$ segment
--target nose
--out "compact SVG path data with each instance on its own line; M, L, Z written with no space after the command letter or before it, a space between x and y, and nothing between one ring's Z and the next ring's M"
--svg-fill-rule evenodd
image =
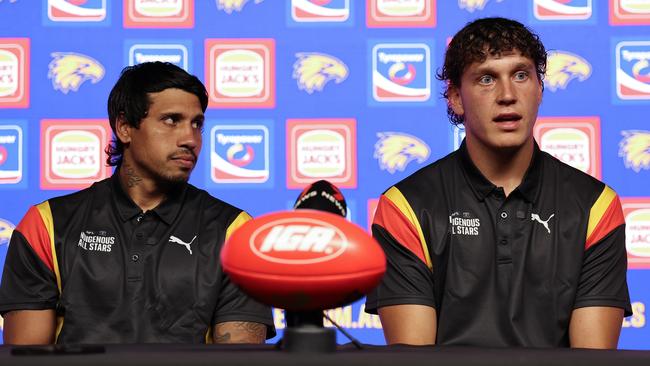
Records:
M196 153L198 148L201 144L201 133L200 129L193 127L193 123L190 120L182 122L182 126L179 126L178 131L180 135L178 138L178 146L186 148Z
M502 81L499 86L499 92L497 102L502 105L510 105L516 103L516 93L514 85L509 81Z

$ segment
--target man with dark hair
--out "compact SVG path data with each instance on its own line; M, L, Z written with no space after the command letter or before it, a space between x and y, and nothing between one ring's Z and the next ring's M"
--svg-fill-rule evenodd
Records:
M219 256L221 246L231 233L250 218L247 213L215 198L187 183L201 150L202 130L207 102L206 89L198 78L171 64L155 62L125 68L109 96L108 113L115 139L107 149L108 164L118 166L113 176L77 193L52 199L31 207L12 235L0 288L0 312L5 317L4 342L11 344L83 343L201 343L205 342L234 343L263 343L274 331L270 309L252 300L240 292L222 271Z
M447 83L445 93L451 122L464 125L466 138L458 150L422 169L390 188L381 196L373 224L373 234L387 253L387 272L380 286L368 296L366 310L380 315L387 343L497 346L616 348L624 314L632 315L626 280L626 260L624 220L618 195L605 184L541 151L534 140L532 132L542 98L546 51L538 37L517 21L500 18L487 18L471 22L455 35L448 48L439 78Z

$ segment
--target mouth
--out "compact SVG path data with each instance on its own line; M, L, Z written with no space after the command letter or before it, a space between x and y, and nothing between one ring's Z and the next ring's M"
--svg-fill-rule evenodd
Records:
M493 118L493 122L497 123L498 127L504 130L515 130L519 125L519 123L523 118L520 114L516 113L502 113Z
M196 157L194 155L188 154L183 154L179 155L174 155L169 159L179 164L183 167L191 168L195 165L196 161Z

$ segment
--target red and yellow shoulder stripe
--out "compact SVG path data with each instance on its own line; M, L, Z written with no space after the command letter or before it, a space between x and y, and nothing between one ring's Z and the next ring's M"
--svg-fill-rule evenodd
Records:
M403 246L409 250L426 264L431 270L432 266L427 244L425 239L418 219L415 213L405 197L396 187L392 187L380 197L379 203L374 217L373 224L377 224L386 230Z
M234 231L235 231L245 223L253 218L246 212L242 210L239 214L228 227L226 231L226 234L225 241L227 241Z
M619 197L610 187L605 186L599 197L590 209L589 219L585 245L585 251L598 242L616 228L624 223L624 217Z

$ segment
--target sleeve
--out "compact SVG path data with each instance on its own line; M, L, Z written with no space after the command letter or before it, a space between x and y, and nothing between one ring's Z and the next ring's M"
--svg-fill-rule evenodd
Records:
M575 301L574 308L597 306L608 306L622 308L625 312L625 316L631 316L632 312L626 277L627 271L627 255L625 243L625 224L621 204L619 198L611 188L605 186L599 197L591 208L581 274Z
M393 187L380 197L379 202L372 226L373 236L379 243L385 252L387 260L386 272L380 284L366 298L366 312L376 314L378 308L391 305L414 304L435 307L434 284L431 261L420 225L414 212L406 199L397 188Z
M242 292L236 285L231 282L229 278L225 273L221 273L222 279L221 288L214 319L213 325L224 322L233 321L243 321L260 323L267 326L267 339L274 337L276 333L273 321L272 310L269 306L260 303L254 300ZM246 222L252 219L248 213L242 211L229 226L226 233L226 241L234 231Z
M48 223L49 206L47 203L31 207L12 235L7 254L0 284L0 314L15 310L39 310L56 308L59 293L55 271L55 260L52 255L51 234L52 227Z

